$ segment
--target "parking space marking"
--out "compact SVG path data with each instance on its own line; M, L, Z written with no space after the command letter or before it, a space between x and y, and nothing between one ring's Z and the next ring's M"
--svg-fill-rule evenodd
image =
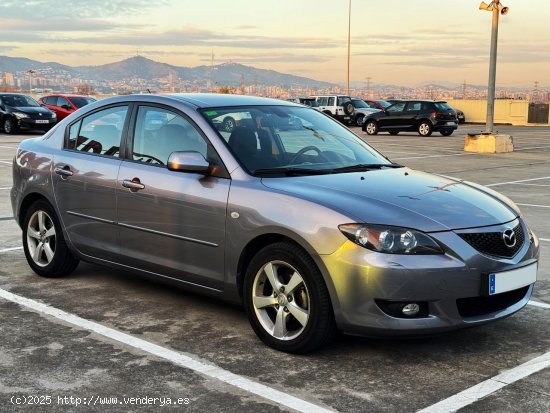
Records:
M4 161L0 160L0 163L3 164L10 165L10 166L12 165L12 161L11 160L9 161Z
M8 146L0 145L0 148L9 149L17 149L17 146Z
M11 251L20 250L24 248L21 246L18 247L14 247L2 249L0 249L0 253L2 253Z
M438 154L422 156L408 157L394 158L394 160L400 160L419 159L429 158L440 157L446 157L461 156L478 155L480 154L474 153L453 153L451 154Z
M0 190L8 190L12 188L7 187L5 188L0 188Z
M506 371L450 397L430 406L418 411L418 413L433 413L454 412L479 400L501 389L506 386L544 369L550 367L550 351L544 354L518 366Z
M82 318L46 304L14 294L0 288L0 298L10 301L37 313L47 315L79 328L86 330L150 354L201 374L220 381L238 388L299 412L311 412L328 413L333 411L287 394L283 392L240 376L208 362L200 361L198 356L185 354L155 344L133 336Z
M546 184L539 184L521 183L511 183L511 185L531 186L544 187L550 187L550 185Z
M550 179L550 176L547 176L543 177L535 178L520 180L512 181L496 183L492 184L484 185L487 187L498 186L511 184L515 184L524 182L528 182L540 180Z
M539 241L550 242L550 239L543 238L539 238Z
M550 304L538 302L536 301L529 301L527 304L532 306L546 309L550 309Z
M0 215L0 221L4 221L13 220L14 218L13 216L9 216L1 217Z
M548 205L542 205L532 204L520 203L516 203L516 205L521 206L535 207L542 208L550 208L550 206Z

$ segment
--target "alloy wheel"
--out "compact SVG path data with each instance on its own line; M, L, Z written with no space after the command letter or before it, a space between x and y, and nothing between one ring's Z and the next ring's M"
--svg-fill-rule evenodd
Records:
M265 331L273 337L279 340L291 340L296 338L304 331L310 317L310 296L302 276L294 267L284 261L270 261L260 268L254 279L252 290L252 302L254 311L258 320Z
M55 255L56 241L56 232L54 224L50 216L44 210L37 210L31 217L28 223L27 230L27 244L30 255L35 264L41 267L44 267L51 263Z

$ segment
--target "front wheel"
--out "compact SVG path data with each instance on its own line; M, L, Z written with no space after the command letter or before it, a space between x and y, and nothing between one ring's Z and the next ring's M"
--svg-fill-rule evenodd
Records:
M16 133L17 129L17 127L13 119L12 119L8 117L3 121L2 127L3 131L7 134L11 134Z
M281 351L299 354L309 353L327 344L335 336L336 328L332 307L328 291L321 274L311 257L297 245L285 242L280 242L266 247L259 251L252 260L245 275L244 286L244 305L252 327L259 338L267 345Z
M453 130L443 130L439 132L441 133L440 134L444 136L450 136L453 132Z
M236 127L236 123L234 119L231 117L227 117L225 118L224 119L222 125L223 130L227 132L232 132L235 127Z
M360 126L363 124L364 119L364 115L358 115L355 119L354 121L355 125Z
M59 221L52 207L45 201L40 200L34 203L27 212L24 219L22 240L27 261L34 272L43 277L55 278L64 276L72 273L80 261L71 253L65 242Z
M420 123L418 127L418 131L419 135L426 137L430 136L432 134L433 128L430 122L424 121Z
M378 132L378 126L376 122L372 121L367 121L367 123L365 127L365 131L366 131L368 135L376 135Z

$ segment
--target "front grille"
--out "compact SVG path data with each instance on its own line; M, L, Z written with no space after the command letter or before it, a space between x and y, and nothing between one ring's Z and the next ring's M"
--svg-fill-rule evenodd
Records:
M508 247L505 243L503 237L503 232L470 233L459 233L458 235L479 252L483 254L497 257L510 258L516 255L523 245L525 240L525 236L520 223L513 230L517 241L513 247Z
M456 301L459 314L463 317L474 317L488 314L503 310L515 304L523 299L528 292L529 286L519 289L487 297L476 297L457 299Z

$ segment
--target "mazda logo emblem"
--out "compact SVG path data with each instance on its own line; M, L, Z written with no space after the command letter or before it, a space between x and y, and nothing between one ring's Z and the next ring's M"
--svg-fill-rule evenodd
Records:
M514 247L516 245L517 239L516 241L516 236L513 230L509 228L504 231L502 235L503 240L505 245L510 248Z

